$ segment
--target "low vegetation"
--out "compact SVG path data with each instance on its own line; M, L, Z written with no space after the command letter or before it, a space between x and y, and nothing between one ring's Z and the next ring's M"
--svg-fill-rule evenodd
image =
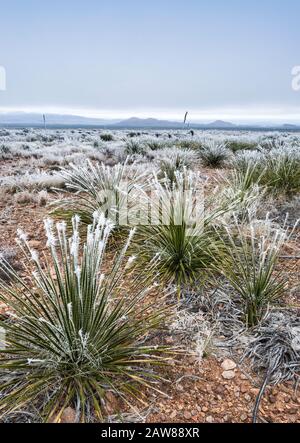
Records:
M131 398L143 396L138 385L151 386L151 381L157 380L150 367L164 363L166 350L162 347L150 345L147 341L149 331L158 329L165 312L157 307L147 314L148 306L142 302L150 288L146 280L135 279L130 289L122 286L127 270L126 253L132 234L119 254L115 258L110 271L104 273L104 262L106 247L112 226L104 217L95 215L93 224L87 228L86 242L80 248L79 219L76 215L72 220L73 226L72 236L68 237L65 223L58 223L55 229L51 220L44 222L51 261L41 262L37 252L31 248L24 233L19 232L20 244L26 256L27 262L33 264L35 271L28 276L33 286L28 286L28 279L24 279L17 274L6 260L1 265L6 275L10 276L14 283L10 286L0 279L0 299L11 306L15 311L14 322L0 322L6 333L6 346L1 351L0 365L1 375L1 387L0 412L10 413L29 404L37 405L45 420L59 421L65 408L71 406L75 408L78 420L85 421L91 419L91 414L102 420L107 400L106 393L111 392L128 402Z
M276 408L258 408L267 386L296 380L300 373L299 340L300 325L297 300L299 252L300 136L296 133L271 133L243 131L162 130L141 132L118 130L106 132L76 128L56 130L20 129L0 130L0 326L5 332L5 341L0 354L0 413L2 421L14 421L22 413L34 421L62 421L66 407L74 412L73 421L126 421L133 412L142 420L153 420L150 404L160 404L162 409L178 413L171 420L197 418L199 401L205 400L201 389L207 386L206 367L211 367L210 378L219 373L218 362L230 353L234 369L219 372L234 394L240 368L250 376L241 384L257 388L257 376L261 378L261 388L256 400L247 400L245 408L253 408L253 421L277 412ZM218 375L216 386L209 384L214 399L221 397L222 407L225 397L217 392L220 382ZM18 230L19 250L12 244L18 226L29 231L28 237ZM212 412L201 404L201 420L211 419ZM187 412L179 408L182 389L186 397ZM45 239L39 224L45 218ZM164 402L166 392L170 395L168 408ZM218 422L223 420L222 413L216 413ZM201 366L202 359L208 359L208 365ZM238 405L244 401L240 394Z

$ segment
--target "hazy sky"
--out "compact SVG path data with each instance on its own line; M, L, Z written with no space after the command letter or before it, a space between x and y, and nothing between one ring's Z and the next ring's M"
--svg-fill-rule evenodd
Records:
M51 0L1 0L0 5L0 65L6 69L7 91L0 91L0 109L14 109L79 113L92 116L115 117L135 115L180 118L188 109L192 119L226 118L231 119L255 118L293 120L300 118L300 92L293 91L291 86L293 66L300 65L300 0L181 0L105 0L67 0L61 1Z

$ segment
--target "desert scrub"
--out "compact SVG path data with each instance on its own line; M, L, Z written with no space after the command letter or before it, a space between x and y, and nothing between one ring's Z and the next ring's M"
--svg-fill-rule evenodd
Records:
M233 163L235 168L242 173L246 174L248 168L252 169L251 178L252 182L265 187L268 193L277 196L285 196L289 198L300 192L300 156L298 148L286 148L273 149L269 152L244 152L238 155L237 156Z
M94 212L103 212L106 217L115 222L116 228L120 225L120 214L128 203L128 196L133 193L136 184L141 180L141 176L134 171L130 177L127 168L127 161L123 164L119 163L112 167L97 163L87 162L84 166L71 164L68 168L61 168L61 175L62 179L66 184L67 192L68 196L59 200L54 203L54 209L52 213L56 218L61 218L70 221L75 213L80 216L82 224L88 225L92 223ZM126 225L126 220L122 220L122 225ZM135 199L131 199L131 203Z
M256 182L260 181L256 179L256 169L250 165L243 171L235 170L231 171L227 179L225 179L225 186L219 196L228 204L232 203L236 204L235 214L241 222L248 220L250 214L251 218L257 211L258 206L261 204L265 195L265 188L261 186ZM255 175L255 178L252 176Z
M223 235L224 246L227 245L227 254L228 260L223 268L218 261L216 266L226 278L238 295L244 308L245 321L248 326L253 326L258 324L267 312L269 306L275 303L284 294L286 287L286 283L280 271L275 268L277 264L280 252L291 234L287 227L279 228L274 227L267 215L265 220L260 221L256 220L252 220L249 225L240 224L236 218L232 226L226 228L227 236Z
M159 172L158 173L158 178L162 180L166 180L172 184L176 182L176 171L182 171L186 168L190 168L195 160L195 155L193 151L185 149L172 148L168 148L161 152L161 157L158 161Z
M217 237L213 228L213 223L215 219L224 214L227 209L223 208L216 208L211 210L203 211L202 204L202 179L199 174L184 170L183 172L177 171L175 175L175 183L163 183L156 175L150 187L152 196L146 198L152 209L150 222L139 225L132 247L134 252L137 256L137 267L143 268L153 261L157 262L156 275L162 285L175 285L179 296L183 286L198 284L206 280L210 272L214 257L223 260L223 244Z
M238 152L239 151L254 150L258 148L258 146L256 143L247 141L239 140L229 140L227 141L226 142L226 147L232 151L234 153Z
M104 134L100 134L100 139L105 142L113 141L113 137L112 134L108 133L102 133Z
M73 234L68 238L65 222L58 223L55 228L51 220L44 221L50 259L40 260L37 252L31 249L24 232L19 232L19 241L29 266L34 268L32 273L27 266L27 278L19 277L7 262L0 264L7 274L13 276L13 282L10 286L0 279L0 299L14 311L13 321L0 322L6 333L6 346L1 350L0 365L1 395L0 402L1 415L9 414L30 404L36 406L45 420L58 421L65 408L71 406L76 410L77 420L83 422L95 417L102 421L108 392L113 392L128 404L133 397L146 403L146 396L142 392L142 387L158 390L152 383L158 379L153 372L153 366L166 363L167 349L148 343L148 334L156 330L165 316L164 310L157 306L153 310L145 300L145 296L151 288L146 280L132 277L131 284L124 285L124 279L130 275L133 258L125 257L133 232L132 230L121 252L114 259L109 268L105 264L105 252L112 225L101 216L95 215L93 224L87 228L86 241L83 245L79 235L79 217L73 217Z
M186 139L188 140L181 140L176 142L176 146L183 149L197 150L201 150L203 145L202 144L200 141L192 140Z
M154 151L162 149L168 145L164 142L159 141L150 139L145 142L145 145L152 151Z
M3 144L1 145L0 146L0 159L4 160L12 158L11 148L8 146Z
M53 191L53 188L60 189L64 188L65 184L61 177L57 175L53 175L42 172L38 172L31 174L27 173L23 175L15 176L0 177L0 184L3 189L12 194L17 192L21 192L25 190L32 192L35 191L44 190Z
M229 151L224 143L215 141L207 142L199 152L199 156L203 165L203 166L213 168L220 168L224 166L229 158Z
M130 140L126 142L124 150L125 155L129 156L132 155L138 154L142 155L146 153L147 149L143 143L133 140Z

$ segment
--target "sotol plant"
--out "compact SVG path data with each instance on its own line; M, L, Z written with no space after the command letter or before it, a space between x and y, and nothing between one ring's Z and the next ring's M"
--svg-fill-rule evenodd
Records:
M184 170L183 172L177 171L175 175L175 180L172 184L168 183L163 183L156 177L150 187L152 191L148 201L152 209L151 217L155 213L155 219L151 218L150 223L139 226L133 245L139 265L143 268L154 260L158 263L156 270L157 275L163 285L175 284L179 295L182 285L192 285L203 280L211 268L213 257L219 257L221 262L224 248L221 241L217 238L213 229L213 221L228 210L220 207L203 212L202 203L202 181L199 174Z
M228 160L230 151L226 147L224 143L214 141L210 141L204 145L202 150L199 151L199 156L204 167L208 167L215 168L219 168L224 166L226 161Z
M249 326L253 326L259 323L267 311L268 307L282 296L286 288L285 281L279 271L275 273L276 267L281 249L291 234L288 232L288 228L275 228L267 217L264 221L251 220L249 226L244 225L240 225L236 219L232 226L227 228L227 235L223 240L227 247L227 256L229 259L224 268L220 267L220 263L216 262L216 267L222 272L239 296L245 312L245 321Z
M127 161L123 164L119 163L112 167L102 164L93 164L88 160L85 166L71 164L69 168L61 168L61 175L65 183L70 196L54 203L55 208L53 214L58 218L70 220L74 214L78 214L81 218L81 222L87 225L93 223L93 213L99 211L103 212L105 216L113 221L118 225L120 212L126 207L128 195L134 191L136 183L140 182L141 176L135 173L129 178L127 174Z
M7 262L2 262L1 266L13 279L11 286L0 279L0 300L9 306L14 313L11 321L0 323L6 332L6 347L1 349L0 366L0 380L1 384L0 411L2 415L34 404L41 412L45 420L59 421L63 410L68 406L75 407L78 420L85 421L92 415L102 420L106 394L110 391L122 397L128 404L133 396L143 401L142 386L157 388L151 383L157 378L153 372L153 365L163 364L166 358L161 355L163 348L147 343L149 332L157 328L165 313L158 307L151 310L148 303L143 301L149 289L146 280L135 278L130 286L124 286L124 276L130 269L131 260L125 257L132 233L121 252L108 267L104 265L105 250L112 227L102 216L95 216L93 225L87 227L87 241L82 247L79 236L79 220L76 215L73 219L73 234L68 238L65 223L58 223L55 229L51 220L45 222L50 259L40 260L36 251L32 251L24 233L19 234L20 244L27 258L28 278L19 277Z
M300 192L300 157L298 149L291 147L286 147L284 148L275 148L268 152L257 152L245 151L236 156L234 163L234 167L241 173L246 175L250 168L251 170L251 182L265 187L267 192L276 196L281 195L288 197L295 195Z

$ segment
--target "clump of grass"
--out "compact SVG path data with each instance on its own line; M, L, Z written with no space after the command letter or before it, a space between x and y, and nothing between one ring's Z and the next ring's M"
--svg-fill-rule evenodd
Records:
M7 159L11 157L12 156L10 147L6 145L2 144L0 147L0 158L4 160L5 159Z
M151 151L155 151L161 149L163 149L165 147L165 143L164 143L160 141L152 140L147 140L145 144Z
M189 150L177 149L167 149L164 156L159 162L159 167L158 178L162 180L167 180L171 184L176 183L176 177L177 171L182 171L186 168L191 167L192 161L194 158L193 151Z
M54 203L55 208L52 214L59 218L66 219L70 221L74 214L78 214L83 224L88 225L93 222L93 214L96 212L101 212L118 226L120 221L119 216L122 210L127 203L127 196L134 191L136 183L139 183L141 177L134 172L131 178L127 174L127 161L123 164L119 163L113 166L107 166L102 163L93 164L88 160L84 166L71 164L69 168L61 168L61 175L66 185L69 196Z
M142 155L146 153L146 151L145 146L141 143L137 141L133 140L130 140L126 142L124 152L127 156L138 154Z
M252 168L251 178L252 182L265 187L268 193L277 196L282 195L289 198L300 192L300 156L298 150L291 148L282 149L278 148L266 153L255 153L245 152L238 155L234 162L235 168L242 173L246 174L248 168Z
M292 149L288 150L279 150L278 152L272 151L266 158L266 163L263 175L261 180L273 194L283 194L290 197L300 192L300 157L299 150Z
M139 132L131 131L126 135L131 138L140 136L142 134Z
M79 234L79 218L74 216L72 235L68 237L65 223L58 223L55 228L51 219L44 222L50 259L40 260L37 252L31 249L25 234L19 231L20 245L33 272L28 271L27 279L18 276L7 262L0 263L6 274L14 277L14 283L9 285L0 279L0 300L8 305L14 312L13 322L0 322L6 333L5 349L1 349L0 366L0 411L2 416L30 405L35 405L45 420L59 421L62 413L69 406L76 410L77 420L84 422L92 416L102 420L105 413L105 399L109 391L120 397L128 404L133 396L145 404L147 395L142 393L142 387L158 389L151 383L157 379L151 368L165 362L163 355L164 348L148 344L148 334L157 329L165 314L161 308L151 309L147 302L142 303L149 289L146 279L133 278L131 285L125 287L124 278L130 270L131 259L125 257L133 232L120 253L109 267L105 266L105 253L112 225L101 216L95 215L93 224L87 228L86 242L82 245Z
M227 148L231 150L234 154L235 153L239 151L254 150L258 147L256 143L247 141L237 140L230 140L226 142L226 144Z
M262 221L252 220L248 226L240 225L236 218L232 227L227 229L227 236L223 238L224 246L227 245L227 255L229 259L223 269L217 261L215 266L222 272L239 296L244 307L245 321L250 327L258 324L266 313L269 306L273 304L284 294L286 287L285 281L280 272L276 270L276 267L281 249L289 237L288 228L275 228L267 217Z
M218 239L213 229L213 220L227 211L219 208L212 211L203 211L202 204L202 181L200 175L184 170L183 172L177 171L175 175L175 183L162 183L156 176L151 186L152 191L149 203L153 208L150 224L144 224L138 227L132 251L137 255L137 262L141 269L154 260L158 263L156 270L156 274L162 285L175 285L179 294L183 286L203 282L212 267L213 257L219 257L221 262L224 249L222 243ZM156 218L153 219L153 212Z
M104 134L100 134L100 139L105 142L108 142L113 141L113 137L112 134L108 133L102 133Z
M203 165L203 166L213 168L220 168L224 166L226 162L229 158L229 152L224 143L220 143L212 141L207 143L203 146L203 150L199 151L199 156Z
M175 143L180 148L194 150L201 150L203 146L201 142L199 141L187 139L188 140L181 140Z
M257 184L258 180L253 177L257 172L255 168L248 165L246 170L244 171L233 170L226 181L226 185L221 196L227 203L236 203L235 213L238 217L240 221L246 221L250 214L251 218L256 212L257 208L262 201L265 194L265 188Z

